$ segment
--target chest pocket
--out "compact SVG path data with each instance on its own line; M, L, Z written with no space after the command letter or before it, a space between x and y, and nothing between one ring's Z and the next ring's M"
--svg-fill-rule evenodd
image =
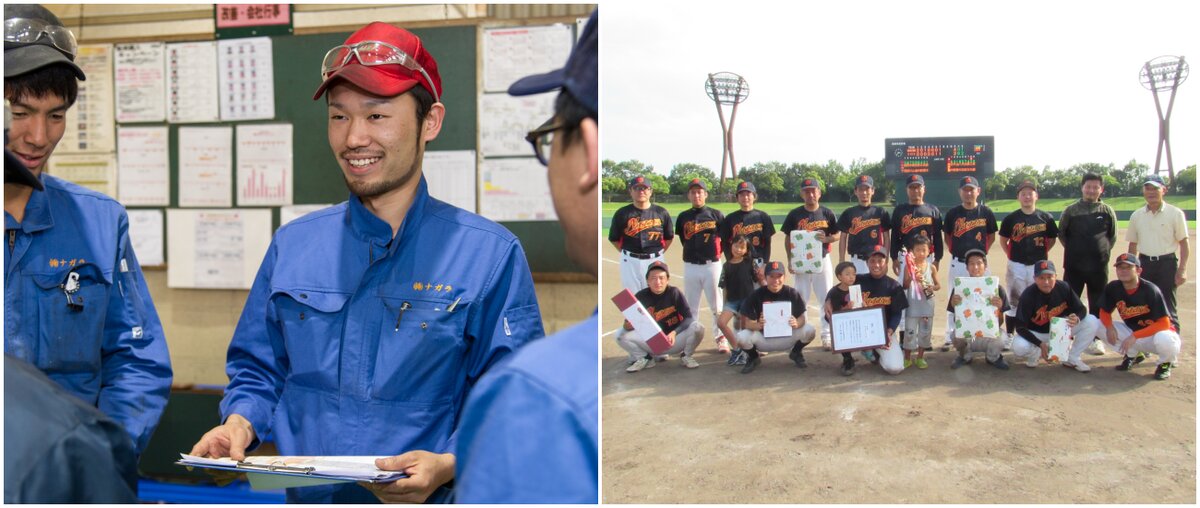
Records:
M304 289L285 289L276 289L272 297L290 365L289 379L295 383L312 387L330 386L328 382L321 382L322 378L335 378L338 374L339 348L342 336L345 313L343 309L350 296L346 293L326 292Z
M466 350L465 328L470 307L462 301L407 298L380 295L385 317L381 325L373 373L371 377L371 396L377 399L403 402L434 403L450 403L459 390Z
M33 281L38 288L39 342L36 354L36 364L45 371L60 372L82 372L99 370L111 282L105 278L98 266L86 262L66 272L33 276ZM79 288L70 294L70 303L63 286L73 279L71 285Z

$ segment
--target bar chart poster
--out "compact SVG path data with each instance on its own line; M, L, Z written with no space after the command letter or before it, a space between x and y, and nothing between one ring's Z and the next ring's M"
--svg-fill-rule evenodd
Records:
M291 124L253 124L237 126L237 206L280 206L293 204L293 151L292 132L293 128Z

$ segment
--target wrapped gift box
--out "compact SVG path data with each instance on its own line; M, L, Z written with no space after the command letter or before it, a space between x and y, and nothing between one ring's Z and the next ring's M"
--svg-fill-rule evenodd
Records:
M823 269L824 245L817 238L818 231L793 230L790 235L792 246L791 268L797 273L820 273Z

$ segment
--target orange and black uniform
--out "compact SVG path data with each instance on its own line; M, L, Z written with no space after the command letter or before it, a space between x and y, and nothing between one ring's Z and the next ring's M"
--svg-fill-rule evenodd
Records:
M691 309L681 291L675 287L668 285L662 294L656 294L649 288L639 291L635 296L638 300L655 319L664 334L668 334L677 329L690 323L692 316Z
M1107 327L1113 325L1113 315L1114 309L1122 320L1133 332L1134 338L1146 338L1163 331L1175 331L1166 306L1165 298L1159 288L1152 283L1140 278L1138 286L1132 291L1126 289L1120 280L1115 280L1105 285L1100 310L1100 320Z
M1066 318L1069 314L1074 314L1080 317L1087 315L1087 309L1078 297L1067 284L1060 280L1056 280L1055 285L1048 294L1041 291L1036 284L1030 286L1022 293L1017 306L1017 317L1019 324L1016 328L1016 332L1023 338L1033 345L1040 345L1042 341L1030 331L1046 334L1050 332L1050 318L1055 317Z

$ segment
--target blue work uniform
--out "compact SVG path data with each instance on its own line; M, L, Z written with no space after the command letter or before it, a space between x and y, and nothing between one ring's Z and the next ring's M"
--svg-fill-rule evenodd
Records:
M474 504L517 503L553 503L594 504L598 502L598 317L594 312L588 319L548 338L529 344L491 370L472 391L458 433L456 502Z
M282 455L393 455L414 450L453 453L457 419L469 389L493 363L530 340L544 335L531 276L521 244L509 231L495 223L430 197L422 176L412 204L394 239L390 225L367 210L358 198L304 216L278 229L258 273L228 351L227 370L230 381L220 407L223 420L236 413L248 419L261 439L270 433ZM289 502L378 502L370 492L354 483L289 489ZM449 493L444 487L431 500L443 500Z
M36 366L63 387L123 425L135 444L138 455L145 449L165 407L172 378L168 349L161 324L128 237L129 219L123 207L114 199L43 173L44 191L32 191L20 224L6 211L5 286L5 352ZM76 284L78 289L68 295L67 290Z

